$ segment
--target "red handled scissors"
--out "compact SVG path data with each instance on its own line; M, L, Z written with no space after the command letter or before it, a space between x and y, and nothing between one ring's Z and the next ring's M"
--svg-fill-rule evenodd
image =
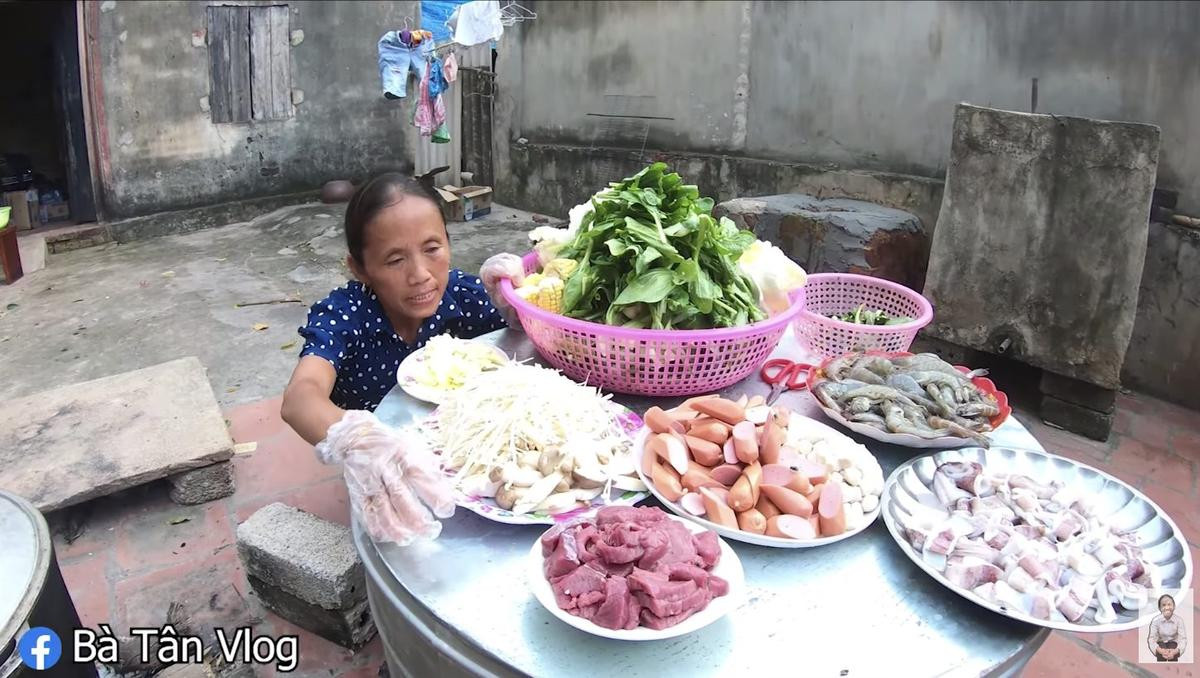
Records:
M773 359L766 362L760 370L760 378L772 387L770 394L766 401L766 405L771 405L787 390L800 390L806 388L808 375L816 366L803 363L798 363L785 359Z

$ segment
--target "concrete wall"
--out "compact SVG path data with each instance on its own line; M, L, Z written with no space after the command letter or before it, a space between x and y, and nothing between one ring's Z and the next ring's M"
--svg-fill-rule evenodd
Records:
M1038 78L1038 112L1153 123L1163 128L1159 184L1181 191L1181 208L1200 208L1200 4L1183 2L926 2L537 2L538 19L507 30L500 55L497 145L499 199L509 200L541 171L523 172L513 141L523 138L546 154L569 146L661 149L679 153L728 154L841 170L847 168L941 178L948 157L954 105L960 101L1012 110L1030 110L1032 78ZM620 123L588 113L636 115L651 119ZM557 206L537 202L521 206L562 213L574 203ZM745 186L760 193L776 193L788 186ZM555 152L559 175L570 154Z
M107 2L89 4L94 63L101 91L92 93L102 108L98 131L104 204L108 218L126 217L241 199L311 190L329 179L360 176L384 168L411 164L415 138L408 120L412 99L395 101L382 98L375 44L384 31L402 26L405 15L418 19L418 2L290 2L290 29L304 31L303 41L291 48L291 86L304 94L289 120L215 125L201 101L209 95L209 63L204 38L207 2ZM201 39L201 46L193 46L193 35Z

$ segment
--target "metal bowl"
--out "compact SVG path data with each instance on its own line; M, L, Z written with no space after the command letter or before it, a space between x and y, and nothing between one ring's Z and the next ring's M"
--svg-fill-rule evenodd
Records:
M1081 463L1045 452L1001 447L988 449L970 448L943 451L908 461L894 471L885 484L882 499L884 521L893 538L910 559L941 584L967 599L1002 615L1035 625L1078 632L1105 632L1125 630L1146 624L1149 618L1145 609L1140 614L1120 608L1116 621L1106 624L1095 623L1095 602L1077 623L1038 619L1022 612L1008 609L953 584L939 571L924 561L920 552L913 548L903 534L897 516L911 514L913 505L920 502L916 494L932 492L932 477L937 466L946 461L976 461L992 472L1021 473L1042 482L1057 480L1072 486L1082 485L1095 502L1096 514L1108 524L1118 529L1132 531L1143 549L1143 556L1156 566L1161 577L1161 590L1184 590L1191 585L1193 565L1185 539L1178 527L1164 511L1143 494L1117 478Z

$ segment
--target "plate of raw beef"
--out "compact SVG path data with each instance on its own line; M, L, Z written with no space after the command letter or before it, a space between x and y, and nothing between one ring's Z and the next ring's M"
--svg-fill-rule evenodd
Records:
M595 515L554 526L534 543L529 554L527 576L535 597L553 616L580 630L607 638L637 641L671 638L699 630L725 615L740 603L745 587L743 567L731 547L712 531L653 507L613 507L601 508Z

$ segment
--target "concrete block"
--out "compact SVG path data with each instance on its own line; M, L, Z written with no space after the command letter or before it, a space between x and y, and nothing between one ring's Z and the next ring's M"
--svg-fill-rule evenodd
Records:
M365 599L345 609L331 610L305 601L254 576L247 576L252 589L264 607L283 618L330 641L351 649L358 649L369 641L376 634L376 628L370 614L369 603Z
M1048 395L1044 395L1041 404L1041 416L1045 423L1062 428L1068 431L1099 441L1106 441L1110 435L1113 419L1113 414L1107 414Z
M226 461L172 476L168 479L171 486L169 494L172 500L178 504L189 505L200 504L230 496L234 493L235 485L232 462Z
M194 356L147 368L59 388L5 402L0 425L0 486L32 501L41 511L50 511L231 458L233 443L202 364Z
M1112 414L1115 408L1115 400L1117 392L1115 389L1107 389L1047 371L1043 371L1040 382L1040 389L1043 394L1105 414Z
M888 279L918 289L922 286L929 243L920 221L911 213L862 201L837 198L824 200L800 193L729 200L716 206L713 214L730 217L739 227L752 231L760 238L773 242L808 271L860 273Z
M1159 158L1160 129L1152 125L1002 111L963 104L956 109L945 191L934 236L924 292L937 311L926 333L959 345L997 353L1040 368L1109 389L1119 388L1121 367L1130 343L1146 252L1146 232Z
M309 604L329 610L345 610L364 600L366 596L364 570L353 543L351 532L347 527L329 522L311 514L279 503L273 503L259 510L237 528L237 548L247 573Z

